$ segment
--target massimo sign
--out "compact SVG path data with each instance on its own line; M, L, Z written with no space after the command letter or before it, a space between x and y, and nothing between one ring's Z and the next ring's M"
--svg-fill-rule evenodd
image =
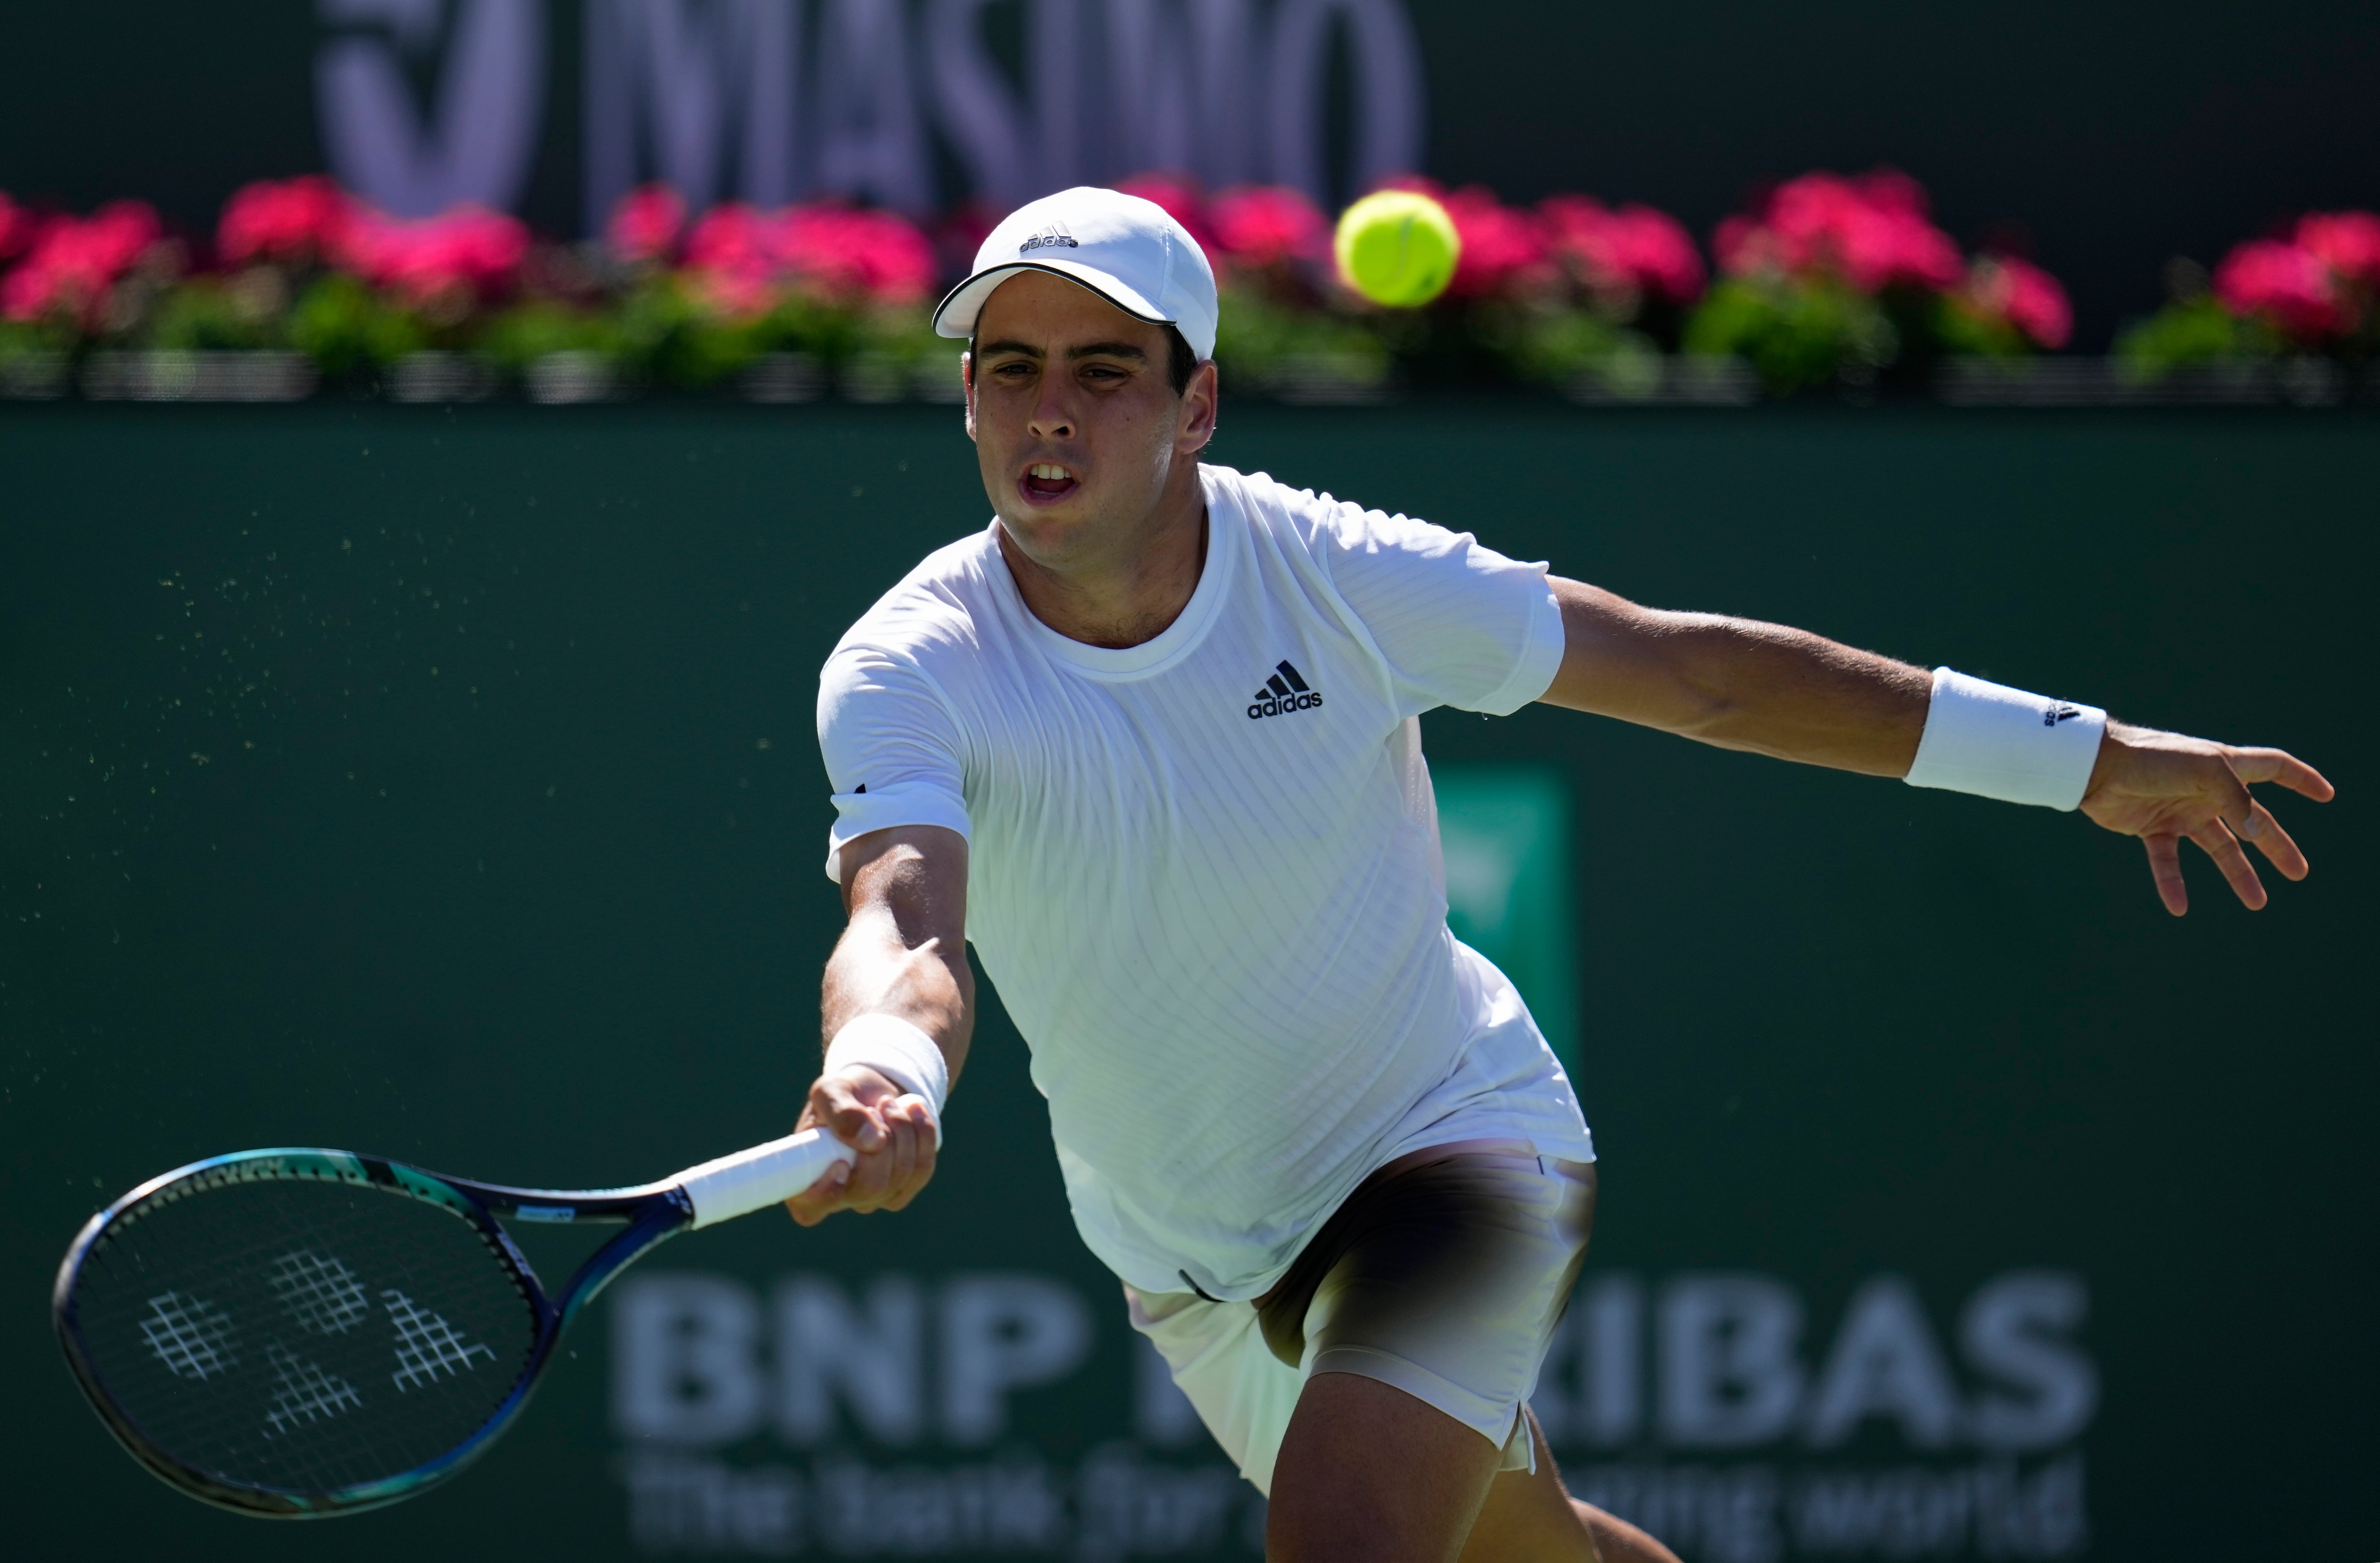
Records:
M1424 138L1422 60L1401 0L580 0L577 57L556 55L546 0L317 0L323 34L315 67L318 117L334 174L398 216L423 216L462 200L506 210L519 204L548 128L547 100L560 74L577 79L583 227L594 231L622 194L647 177L666 180L697 209L731 197L768 207L818 196L844 196L918 214L968 199L1001 212L1050 190L1160 169L1191 172L1216 188L1254 181L1295 186L1327 204L1419 164ZM1334 58L1344 53L1345 124L1327 124ZM1345 158L1331 167L1334 130Z

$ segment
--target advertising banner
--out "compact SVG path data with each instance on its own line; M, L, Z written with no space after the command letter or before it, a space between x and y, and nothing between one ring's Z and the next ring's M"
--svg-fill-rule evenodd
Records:
M983 523L972 454L947 408L435 408L317 403L259 416L200 408L18 407L0 427L14 491L0 580L0 1164L10 1196L0 1382L19 1424L12 1541L27 1556L458 1557L1237 1558L1257 1555L1263 1509L1127 1327L1120 1290L1075 1236L1023 1045L990 987L937 1180L911 1210L798 1229L771 1211L674 1240L622 1277L577 1326L521 1424L476 1466L417 1502L322 1524L282 1525L208 1511L143 1475L81 1403L44 1317L56 1260L91 1211L145 1178L205 1155L260 1145L330 1145L516 1186L623 1186L786 1133L816 1060L819 979L841 912L819 865L832 810L812 735L816 670L845 624L930 549ZM2342 780L2339 804L2274 803L2316 866L2251 916L2193 859L2188 918L2158 910L2138 847L2070 817L1776 763L1555 709L1427 718L1452 926L1511 971L1569 1063L1601 1157L1596 1238L1534 1401L1573 1491L1653 1529L1693 1563L2180 1557L2230 1526L2294 1558L2370 1550L2374 1195L2362 1121L2375 1071L2357 998L2360 734L2338 717L2371 554L2361 515L2375 436L2353 416L1590 415L1559 407L1424 405L1359 413L1240 408L1215 458L1438 520L1647 602L1751 613L2206 733L2287 744ZM522 1227L520 1243L550 1282L568 1274L587 1235ZM2287 581L2240 570L2242 537L2287 539Z
M233 190L253 180L325 170L400 217L469 200L521 214L547 235L588 236L636 182L663 179L693 204L843 198L926 216L1156 169L1194 176L1211 189L1275 183L1338 202L1388 174L1415 172L1526 202L1564 190L1672 212L1701 238L1765 188L1815 169L1900 168L1935 194L1937 218L1959 241L2038 260L2073 293L2083 348L2098 351L2120 321L2156 309L2174 257L2212 266L2229 247L2294 212L2374 206L2380 129L2363 110L2375 22L2368 6L2310 0L2237 29L2224 9L2120 2L2082 8L2025 0L1984 30L1956 13L1846 0L1750 9L1705 0L1656 8L1524 0L250 0L206 8L128 0L102 23L72 6L28 12L0 68L0 190L79 211L133 196L202 231Z

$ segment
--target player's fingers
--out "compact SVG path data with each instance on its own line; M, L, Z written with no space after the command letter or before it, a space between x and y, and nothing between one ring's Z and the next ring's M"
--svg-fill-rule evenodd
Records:
M2159 898L2168 913L2178 917L2186 914L2189 900L2180 869L2177 837L2159 833L2143 837Z
M786 1199L783 1203L795 1220L803 1227L813 1227L844 1206L844 1194L852 1172L851 1163L839 1160L808 1189Z
M880 1105L862 1100L853 1081L840 1074L821 1077L813 1089L813 1101L820 1119L839 1139L864 1154L880 1150L885 1143L885 1132L880 1114Z
M848 1207L866 1214L884 1206L894 1185L898 1168L899 1133L888 1126L882 1145L877 1150L862 1153L856 1164L844 1197Z
M896 1210L905 1208L931 1179L936 1157L936 1139L930 1110L921 1099L905 1098L894 1109L902 1113L914 1131L914 1152L906 1174L896 1187L886 1207Z
M2269 898L2237 840L2219 824L2211 824L2191 830L2191 839L2212 858L2241 903L2252 910L2261 909Z
M2257 848L2279 872L2291 880L2301 880L2310 872L2310 864L2295 842L2270 813L2258 804L2257 810L2262 828L2252 838Z
M2317 801L2329 801L2335 794L2335 788L2315 769L2280 749L2265 747L2231 748L2228 754L2233 769L2242 781L2252 783L2273 782Z
M2215 798L2218 815L2224 827L2240 839L2252 839L2262 827L2256 818L2254 800L2231 762L2232 756L2228 752L2210 759L2206 786ZM2198 830L2192 830L2192 839L2197 839Z
M887 1110L887 1124L890 1136L886 1157L886 1181L883 1206L896 1209L911 1190L921 1140L920 1131L905 1103L894 1103Z

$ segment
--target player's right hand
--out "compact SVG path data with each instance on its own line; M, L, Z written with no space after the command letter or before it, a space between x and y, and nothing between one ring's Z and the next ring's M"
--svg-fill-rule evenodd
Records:
M808 1189L783 1202L794 1218L804 1227L813 1226L841 1209L866 1213L904 1208L929 1181L934 1170L937 1138L929 1107L871 1068L856 1065L820 1077L813 1084L795 1131L820 1126L858 1153L855 1163L838 1163Z

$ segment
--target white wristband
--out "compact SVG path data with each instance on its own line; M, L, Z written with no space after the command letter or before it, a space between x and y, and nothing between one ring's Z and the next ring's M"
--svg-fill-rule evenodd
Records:
M871 1068L909 1094L922 1097L930 1107L938 1136L949 1082L946 1060L931 1037L913 1024L886 1013L875 1012L856 1016L839 1030L826 1049L823 1072L830 1073L856 1064Z
M1910 785L1958 791L2015 803L2073 810L2084 795L2107 721L2105 710L2063 702L1937 668L1928 715L1916 757L1905 779Z

